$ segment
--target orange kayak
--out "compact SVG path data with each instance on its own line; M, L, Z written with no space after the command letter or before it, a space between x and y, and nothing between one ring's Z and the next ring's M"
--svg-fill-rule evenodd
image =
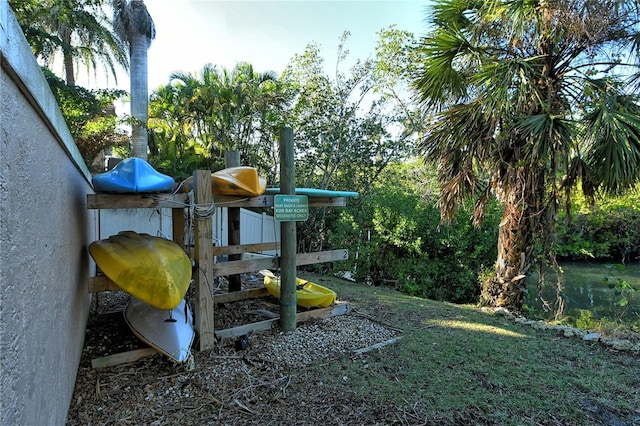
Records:
M211 174L212 184L212 194L217 195L248 196L251 197L258 196L264 193L266 188L266 179L258 175L257 168L246 166L240 166L220 170ZM192 188L192 176L184 181L184 191L189 192Z

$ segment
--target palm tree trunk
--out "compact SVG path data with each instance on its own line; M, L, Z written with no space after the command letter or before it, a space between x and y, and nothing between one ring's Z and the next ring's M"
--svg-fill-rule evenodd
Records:
M66 84L69 86L75 86L75 76L73 58L72 53L65 51L63 57L66 79Z
M71 32L67 26L63 26L60 31L60 36L63 42L64 46L62 50L63 52L63 62L65 71L66 83L69 86L75 86L75 75L74 68L73 55L71 41Z
M147 160L148 156L148 135L147 131L148 115L148 65L147 61L148 45L149 44L147 36L134 31L131 35L130 46L130 64L131 70L130 76L131 82L131 114L133 119L132 130L132 156Z
M534 172L521 167L516 173L515 183L506 197L504 210L498 236L498 253L494 276L482 283L481 296L483 304L495 307L504 307L519 312L522 308L527 291L526 284L526 274L530 267L534 244L534 240L539 220L540 212L537 208L540 204L540 184ZM532 189L538 187L538 192Z

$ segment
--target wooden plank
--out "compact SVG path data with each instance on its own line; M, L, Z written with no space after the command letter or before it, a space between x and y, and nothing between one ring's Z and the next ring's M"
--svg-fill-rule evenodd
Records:
M142 348L126 352L111 355L91 360L91 366L95 369L108 367L127 363L134 362L142 358L158 353L154 348Z
M262 269L277 269L280 264L280 257L273 257L262 259L251 259L236 261L220 262L213 265L214 275L219 276L258 271ZM300 253L296 254L296 265L300 266L326 262L339 261L348 259L348 249L339 249L335 250L309 253Z
M160 193L156 194L87 194L87 209L113 209L136 208L176 208L188 205L188 198L186 194L165 194Z
M217 207L240 207L244 208L249 207L260 208L273 207L274 203L274 195L264 195L248 198L241 198L229 196L221 196L215 195L215 202ZM309 207L342 207L346 206L346 197L309 197L308 202Z
M270 330L274 323L278 321L279 317L270 319L248 324L243 325L223 330L215 331L216 338L232 338L240 336L247 333L259 331L263 331Z
M213 260L211 239L212 235L212 216L198 217L196 216L194 222L194 254L197 270L195 274L195 304L194 309L195 327L199 337L200 350L212 349L215 343L214 326L214 307L212 291L213 279ZM193 177L195 201L196 207L200 206L202 210L206 211L213 201L211 190L211 173L207 170L196 170Z
M215 276L225 276L235 274L258 271L262 269L277 269L279 264L279 257L274 257L272 258L242 260L216 263L213 265L213 269Z
M231 254L239 254L251 252L257 252L271 250L279 250L280 246L280 242L267 242L265 243L259 243L238 245L218 246L213 246L213 255L216 256Z
M339 249L335 250L307 253L298 253L296 256L296 265L298 266L329 262L347 260L349 257L348 249Z
M273 255L262 254L256 253L243 253L242 256L242 260L260 259L271 258L276 257Z
M187 195L182 193L174 194L87 194L87 209L113 209L136 208L175 208L188 205L189 201ZM242 208L253 207L257 208L262 207L273 207L274 201L274 195L263 195L256 197L245 198L234 196L224 196L216 195L214 199L216 206L221 207L237 207ZM346 197L310 197L308 201L310 207L341 207L346 206Z
M268 258L243 260L239 261L214 263L212 267L212 273L216 276L224 276L233 273L239 273L254 272L263 269L277 269L279 266L279 257L270 257ZM310 253L301 253L296 255L296 264L301 266L318 263L343 260L348 258L348 250L345 249L327 251ZM93 293L104 291L115 291L122 290L106 276L89 277L89 292Z
M215 331L216 338L233 338L252 332L270 330L274 323L278 321L280 317L243 325L227 329ZM296 322L302 322L316 318L327 318L347 314L350 312L350 305L346 302L339 302L334 305L327 308L314 309L296 314Z
M348 314L350 311L350 307L349 303L345 302L337 302L330 307L324 308L314 309L297 313L296 318L298 322L302 322L306 321L310 319L322 319L342 315Z
M242 300L254 298L258 298L266 296L269 294L266 288L253 288L255 289L250 289L236 292L232 292L219 294L214 294L213 298L215 303L227 303Z
M273 207L273 195L263 195L255 197L245 198L247 197L228 196L216 195L214 201L217 207L222 207L226 208L231 207L253 207L257 208L264 207Z
M95 293L105 291L122 291L122 289L118 286L106 276L97 276L93 277L89 277L88 288L89 293Z
M395 343L404 337L401 335L396 337L395 337L386 341L375 344L371 346L355 350L352 352L356 355L361 355L365 353L367 353L373 350L381 348Z
M342 207L346 206L346 197L309 197L308 202L309 207Z
M185 249L185 244L184 231L185 225L184 212L185 214L184 208L172 208L172 231L173 241L177 243L181 248Z

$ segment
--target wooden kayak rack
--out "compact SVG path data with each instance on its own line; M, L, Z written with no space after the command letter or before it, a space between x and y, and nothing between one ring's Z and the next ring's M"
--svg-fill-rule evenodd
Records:
M269 295L265 289L261 288L213 295L211 288L214 277L235 275L266 269L274 269L279 267L280 257L258 257L242 260L231 260L226 262L214 263L216 256L227 255L231 256L267 250L279 249L279 242L238 245L214 246L212 238L212 217L194 220L194 247L190 254L195 263L193 277L195 289L194 312L195 324L200 350L212 349L216 338L227 338L241 335L249 331L259 331L271 326L278 318L245 325L232 329L215 331L214 326L214 303L225 303ZM87 209L96 209L168 208L172 209L173 240L182 247L188 250L185 244L184 225L184 209L190 206L187 194L87 194ZM195 205L214 205L224 208L243 208L272 207L274 203L274 195L264 195L248 198L225 196L212 196L210 189L210 171L198 171L194 173L197 180L195 198ZM348 259L348 249L296 254L296 265L305 265L344 260ZM344 314L349 311L348 303L337 303L331 307L296 313L296 321L300 322L310 318L320 318ZM144 349L97 359L92 363L96 368L133 361L152 352ZM105 276L89 277L89 292L115 291L122 290ZM346 205L346 197L309 197L308 202L309 207L340 207Z

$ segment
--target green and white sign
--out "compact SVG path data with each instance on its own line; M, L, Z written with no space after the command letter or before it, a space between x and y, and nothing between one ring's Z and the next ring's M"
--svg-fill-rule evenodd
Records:
M280 194L274 196L274 216L276 221L286 222L289 221L303 221L307 220L309 212L308 201L308 197L305 195L284 195Z

